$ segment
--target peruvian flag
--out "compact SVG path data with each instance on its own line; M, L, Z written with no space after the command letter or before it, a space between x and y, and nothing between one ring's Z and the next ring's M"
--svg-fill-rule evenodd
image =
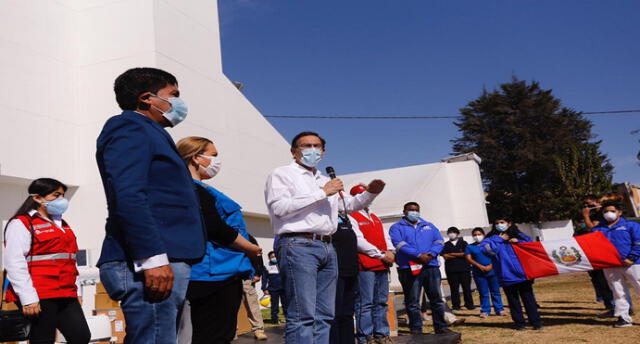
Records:
M531 279L571 272L579 272L623 266L616 249L610 241L599 231L567 239L541 242L529 242L514 244L513 248L525 272L527 279Z

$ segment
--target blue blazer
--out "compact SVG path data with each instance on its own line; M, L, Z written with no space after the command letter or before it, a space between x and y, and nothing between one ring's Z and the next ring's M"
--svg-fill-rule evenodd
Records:
M110 118L105 124L97 140L97 148L96 157L106 196L108 207L108 216L106 224L106 233L98 266L107 262L138 260L164 253L172 260L199 260L205 252L206 235L195 189L189 172L177 150L171 137L161 126L144 115L131 111L125 111L121 114Z

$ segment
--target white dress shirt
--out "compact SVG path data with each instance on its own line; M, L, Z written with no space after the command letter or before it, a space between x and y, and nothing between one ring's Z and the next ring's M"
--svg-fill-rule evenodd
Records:
M359 227L358 222L351 216L349 216L350 221L357 238L357 248L359 253L365 254L371 258L380 259L384 257L385 253L369 242L367 241ZM383 232L388 252L389 251L395 252L395 249L388 233L388 231L383 228ZM373 222L369 213L367 209L363 209L358 212L364 216L372 222Z
M8 223L6 231L4 252L3 253L3 259L8 278L12 286L22 305L28 305L39 301L38 295L31 278L28 267L26 258L31 248L32 234L19 219L13 219ZM65 231L62 227L62 217L54 217L53 221L38 214L43 219L54 224L64 232ZM33 216L37 211L31 210L28 215Z
M272 226L275 234L280 235L287 233L312 233L322 235L331 235L337 230L338 222L338 210L342 208L342 202L338 193L328 197L322 187L331 180L316 170L311 172L294 161L289 165L276 168L268 177L265 188L265 199L269 212ZM362 209L370 204L377 195L368 192L364 192L354 197L345 194L344 199L348 213Z

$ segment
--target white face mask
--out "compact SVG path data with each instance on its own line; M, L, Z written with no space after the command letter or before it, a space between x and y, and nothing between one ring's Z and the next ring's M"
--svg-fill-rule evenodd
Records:
M608 211L603 214L604 219L608 221L609 222L613 222L617 220L618 216L617 212L613 211Z
M474 241L478 243L480 243L484 238L484 236L482 235L477 235L473 236Z
M450 240L454 240L456 239L458 235L455 233L448 233L448 236Z
M200 157L204 157L210 159L211 163L207 166L199 165L200 167L204 169L207 175L211 178L212 178L216 175L217 175L221 168L221 161L219 157L217 156L212 156L202 155L201 153Z

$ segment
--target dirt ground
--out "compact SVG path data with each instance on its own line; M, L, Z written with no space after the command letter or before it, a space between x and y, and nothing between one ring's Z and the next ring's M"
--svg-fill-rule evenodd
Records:
M493 316L483 319L478 316L479 308L473 311L465 310L456 312L457 316L467 319L465 324L451 329L462 333L463 343L601 343L605 344L624 343L640 343L640 299L634 294L634 303L636 314L633 327L617 329L612 327L613 318L601 319L596 316L605 311L601 303L595 303L595 295L587 273L575 273L539 279L535 281L534 288L537 300L541 307L540 311L544 326L543 331L515 331L510 316L501 317ZM433 332L432 327L425 326L425 332ZM477 305L479 305L477 293L473 294ZM503 301L506 305L506 299L503 294Z

